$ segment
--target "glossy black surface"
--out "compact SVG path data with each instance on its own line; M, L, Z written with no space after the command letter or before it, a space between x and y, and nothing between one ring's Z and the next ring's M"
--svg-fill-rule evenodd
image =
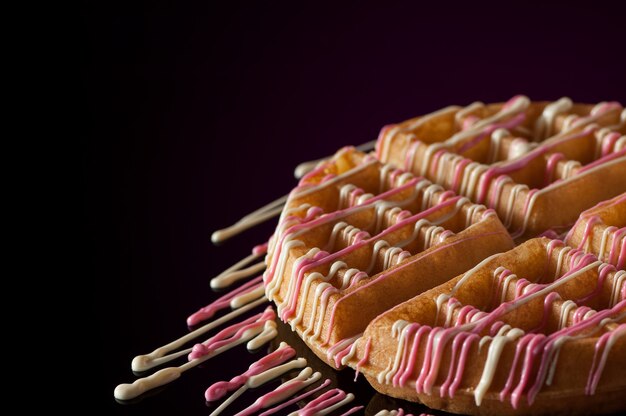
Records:
M526 6L526 2L479 11L475 6L396 4L384 8L352 2L331 8L264 2L221 9L204 4L187 5L150 2L143 6L108 2L84 6L82 21L89 45L82 58L90 128L84 153L87 236L84 247L89 265L87 280L92 287L97 342L79 347L98 357L99 367L88 371L91 406L111 414L209 414L202 395L209 383L237 375L257 357L239 348L185 374L181 379L134 404L117 404L111 395L116 384L135 380L129 366L133 356L149 351L185 333L186 316L216 297L208 286L209 279L245 255L253 245L264 242L272 231L273 223L265 224L215 248L209 241L211 231L229 225L252 210L284 194L295 185L292 173L298 162L331 154L342 145L358 144L375 138L382 125L428 112L450 104L503 101L520 92L538 101L568 95L577 102L626 101L623 15L597 3ZM353 385L350 370L337 374L328 372L346 390L357 394L357 403L369 406L369 411L399 406L374 393L363 381ZM251 402L253 393L240 398L239 405Z

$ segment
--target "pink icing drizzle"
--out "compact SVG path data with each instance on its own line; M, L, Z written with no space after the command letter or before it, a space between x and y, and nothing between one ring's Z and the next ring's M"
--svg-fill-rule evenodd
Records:
M268 306L265 311L236 324L230 325L208 340L202 343L195 344L191 352L188 356L189 361L200 358L210 353L223 346L243 337L244 333L251 329L260 327L264 325L266 321L275 319L276 315L272 307Z
M289 400L260 414L259 416L268 416L277 412L312 395L318 391L326 387L331 383L331 379L326 379L321 385L311 390L293 398Z
M255 413L268 406L277 399L286 395L289 397L307 386L306 382L299 380L292 380L289 385L281 385L273 391L261 396L251 405L237 414L236 416L247 416Z
M309 221L303 221L288 228L282 235L278 236L280 240L276 246L271 262L264 276L265 283L269 283L273 280L285 240L289 235L308 228L318 226L324 223L335 221L349 214L349 213L357 207L348 207L348 208L330 213ZM374 203L379 200L386 199L396 194L415 186L415 184L421 180L421 178L415 178L401 186L397 187L364 201L361 205Z
M612 150L615 143L619 138L620 134L616 132L613 132L608 134L604 138L602 142L601 153L602 156L605 156L609 154Z
M343 390L335 388L327 391L315 399L311 401L303 408L298 411L298 416L313 416L318 412L322 410L332 406L337 403L343 400L347 395Z
M384 279L391 273L387 272L383 272L375 279L359 287L354 291L338 300L334 305L331 314L328 327L326 343L329 341L329 337L334 323L336 310L338 306L345 300L359 291L374 284L382 279ZM427 256L434 255L440 251L459 244L476 239L488 236L502 234L499 232L493 232L480 235L475 235L470 237L462 238L451 243L445 243L435 248L426 255ZM394 269L395 272L409 266L417 259L412 261L406 261Z
M546 165L544 176L544 180L543 187L547 186L553 182L554 176L556 171L557 163L562 160L565 160L565 155L562 153L554 153L549 156Z
M585 172L610 161L621 157L626 155L626 148L614 153L611 153L598 159L593 162L586 165L582 167L578 170L578 174Z
M247 282L238 288L229 292L208 305L202 308L198 311L194 313L187 318L187 326L194 326L201 322L214 316L214 314L218 311L228 307L232 299L238 296L255 290L262 286L262 276L259 276Z
M392 226L387 228L374 237L360 242L347 247L334 253L317 258L309 259L305 259L299 263L293 272L295 279L295 288L292 292L292 297L288 301L286 307L282 310L280 315L281 319L285 321L294 315L296 303L305 274L311 269L322 265L326 263L331 263L341 258L360 247L377 241L392 232L429 215L444 207L455 204L461 197L457 197L448 200L399 222Z
M528 290L513 301L504 303L471 325L469 333L467 328L422 327L416 332L420 324L411 324L403 329L406 340L400 366L393 378L394 384L404 386L409 376L415 369L415 361L421 337L426 334L426 346L421 368L417 369L416 391L429 393L432 389L446 344L452 339L452 351L450 367L448 374L440 389L442 397L448 394L452 397L460 381L465 364L467 352L472 341L479 339L480 332L489 327L492 337L503 323L495 320L517 306L518 302L551 285L532 284L527 286ZM605 319L616 315L626 307L626 301L622 301L610 309L585 317L591 309L582 305L574 313L573 324L549 335L528 333L517 342L515 356L504 388L500 394L500 401L510 394L513 407L517 408L523 393L529 385L527 395L528 400L531 405L547 377L548 370L558 351L557 342L565 337L569 339L584 335L590 329L597 327ZM573 252L570 259L571 269L558 279L560 280L594 262L596 257L578 252ZM544 300L544 316L537 330L544 329L551 304L559 297L557 293L552 291L547 294ZM598 363L590 376L589 387L594 379L598 379L601 369ZM523 351L525 351L518 383L515 387L514 382ZM605 267L600 273L599 279L603 280L611 267ZM538 369L534 382L529 386L533 367ZM457 325L462 324L464 320L460 315L456 320ZM464 311L459 311L459 316L462 312L469 316L469 308ZM464 346L457 363L461 343ZM604 345L600 342L596 348L597 352ZM457 303L447 302L448 308ZM452 382L455 369L458 373ZM414 342L409 348L411 336Z
M242 374L233 378L228 382L224 381L216 382L207 389L205 393L205 399L210 402L221 399L227 393L240 387L246 383L250 377L260 374L269 369L277 366L285 362L294 356L296 352L292 347L288 346L278 349L250 365L248 370Z
M350 409L346 412L340 415L341 416L347 416L355 413L364 408L364 406L360 405L362 406L356 406Z
M522 112L517 114L510 119L504 122L491 124L487 126L475 137L463 144L459 149L457 153L462 154L473 147L479 143L484 139L490 135L496 130L500 128L512 129L518 126L523 123L526 118L526 114Z
M596 343L594 356L585 392L588 396L594 394L598 384L608 357L608 350L606 347L607 342L613 338L615 338L626 335L626 324L621 324L618 328L613 331L603 334ZM602 353L599 352L603 349Z

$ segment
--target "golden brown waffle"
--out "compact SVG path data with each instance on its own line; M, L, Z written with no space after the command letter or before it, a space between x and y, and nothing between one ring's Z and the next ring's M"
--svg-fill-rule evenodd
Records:
M566 98L553 103L535 102L520 95L501 105L476 103L464 108L454 106L383 129L374 155L346 148L305 176L289 196L274 236L269 240L264 277L266 296L277 304L279 318L288 323L320 358L337 369L346 364L363 373L377 391L451 412L484 415L596 413L626 410L621 396L626 394L626 296L624 264L624 227L626 220L626 111L619 103L575 104ZM557 238L570 230L566 242L535 237L543 233Z
M334 158L303 178L300 184L290 195L275 234L270 241L266 263L268 267L264 276L267 296L277 304L279 316L296 330L317 355L332 366L340 367L355 354L354 343L370 321L383 312L406 300L442 283L473 266L489 255L513 248L513 242L494 212L427 181L379 162L375 158L345 147Z
M582 211L600 202L626 191L626 112L619 103L601 103L596 105L576 104L565 98L554 102L532 102L523 96L517 96L503 104L489 104L475 103L465 108L452 106L427 115L383 128L378 140L376 154L382 162L389 163L422 176L478 203L494 208L515 239L522 241L550 229L560 233L572 226Z
M367 328L358 345L357 357L361 357L359 368L378 391L395 397L422 402L430 407L458 413L488 415L531 414L594 414L626 410L626 376L626 290L623 277L626 273L598 260L594 256L564 245L561 241L538 238L529 241L508 252L490 257L467 272L400 305L376 318Z
M624 270L626 263L626 192L612 199L605 201L582 213L579 219L567 235L565 242L569 245L594 254L601 260L615 266L619 269Z

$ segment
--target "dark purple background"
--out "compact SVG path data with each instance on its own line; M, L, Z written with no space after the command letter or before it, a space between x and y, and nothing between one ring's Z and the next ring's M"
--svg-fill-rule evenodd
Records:
M131 381L130 359L185 333L185 317L214 298L208 286L209 279L248 253L250 246L264 241L271 232L272 224L248 232L216 248L209 241L211 231L229 225L248 212L286 193L294 184L293 169L300 161L324 156L347 144L358 144L375 138L382 125L432 111L448 104L469 104L472 100L503 101L520 92L535 100L556 99L566 94L576 101L626 100L624 15L600 2L528 6L523 1L482 10L476 7L405 5L396 2L384 8L355 2L329 8L263 1L255 5L220 8L204 5L170 5L150 2L145 6L114 5L108 2L83 8L83 22L89 48L82 57L90 137L84 149L86 225L85 256L90 265L87 279L92 285L101 368L94 372L94 406L115 413L144 414L209 414L201 395L211 380L233 376L252 361L243 354L229 354L201 369L192 370L160 394L128 407L116 404L111 393L117 383ZM354 387L362 404L368 404L370 391L361 384Z

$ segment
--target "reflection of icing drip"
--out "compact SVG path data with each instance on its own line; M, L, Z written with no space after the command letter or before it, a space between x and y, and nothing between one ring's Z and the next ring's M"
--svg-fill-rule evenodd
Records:
M295 369L299 369L304 367L307 365L307 361L303 358L300 358L281 365L276 364L261 372L256 371L256 374L238 376L241 380L236 381L242 385L232 394L217 408L209 416L217 416L228 406L247 390L251 388L257 388L278 377ZM213 387L212 385L210 389L214 387L220 383L216 383ZM210 391L207 389L206 397Z
M193 349L188 349L171 355L166 361L190 353L190 361L178 367L168 367L158 371L150 376L138 379L131 384L121 384L116 387L113 395L120 400L129 400L137 397L147 391L166 384L179 378L182 373L236 346L246 342L251 349L262 346L253 342L255 337L261 337L265 343L277 335L274 319L275 315L271 307L264 312L241 323L226 328L203 344L196 344ZM152 366L166 362L154 360ZM249 320L254 318L254 322Z
M317 392L328 386L332 382L327 378L321 385L289 400L262 413L258 416L268 416L284 409L285 408L303 400L311 396Z
M251 377L262 373L269 369L284 363L295 355L295 350L284 342L282 342L277 350L250 365L248 370L242 374L233 378L228 382L221 381L215 383L208 388L205 393L205 397L207 401L215 401L220 399L225 396L228 392L243 386Z
M299 373L299 375L292 379L282 384L274 390L260 397L251 405L237 414L236 416L245 416L253 414L280 402L291 396L297 392L314 383L321 378L321 373L317 372L315 374L309 366Z
M340 415L341 416L348 416L358 412L362 410L365 407L362 405L358 406L353 407L347 411Z
M328 414L345 405L353 400L355 396L351 393L347 394L342 390L338 389L331 389L308 403L307 405L296 412L291 413L290 416L323 416Z
M402 408L401 408L397 410L382 410L376 413L375 416L414 416L411 414L406 414ZM433 415L425 413L422 413L418 416L433 416Z

